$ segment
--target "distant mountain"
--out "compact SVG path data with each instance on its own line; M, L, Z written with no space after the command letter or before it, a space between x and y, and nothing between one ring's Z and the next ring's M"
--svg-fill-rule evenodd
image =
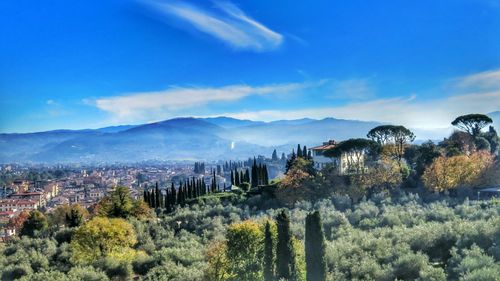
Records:
M500 111L497 111L486 114L493 120L493 125L497 132L500 132Z
M265 124L265 122L248 120L242 120L234 118L220 116L222 117L205 118L201 119L208 122L219 126L228 129L239 127L254 125L259 124Z
M331 139L339 141L356 137L365 137L368 130L382 123L328 118L320 120L310 119L284 120L269 122L243 120L227 117L201 118L191 118L178 118L142 125L128 125L82 130L62 130L23 134L0 134L0 163L23 162L49 163L70 162L100 163L105 162L134 162L148 160L202 160L241 159L261 154L270 155L273 149L287 153L299 143L309 147ZM429 136L440 135L441 131L429 132ZM427 140L426 131L418 131L417 139L421 132Z
M347 120L331 118L326 118L321 120L307 119L284 121L279 121L242 127L231 130L230 137L235 140L240 140L265 146L271 146L300 143L309 146L318 144L329 139L342 140L355 137L365 137L367 132L372 128L381 124L377 122L371 122Z

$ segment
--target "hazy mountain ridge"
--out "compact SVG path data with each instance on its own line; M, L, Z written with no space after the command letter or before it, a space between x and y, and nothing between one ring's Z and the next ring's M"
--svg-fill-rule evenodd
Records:
M0 162L45 162L49 163L62 162L133 162L147 160L208 160L244 158L259 154L270 154L274 148L281 152L287 152L298 143L309 146L317 145L329 139L341 140L357 137L365 137L368 130L382 123L328 118L319 120L306 118L294 120L283 120L268 122L245 120L221 116L210 118L176 118L148 124L115 126L96 129L74 130L60 130L21 134L0 134ZM417 139L424 140L431 136L442 132L444 136L450 128L432 131L417 130ZM495 121L500 119L500 110L489 114Z

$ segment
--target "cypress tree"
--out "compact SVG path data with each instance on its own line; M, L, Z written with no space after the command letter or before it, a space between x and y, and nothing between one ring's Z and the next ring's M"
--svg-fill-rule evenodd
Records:
M245 182L244 174L243 171L240 171L240 184L244 182Z
M250 183L250 176L249 169L246 169L245 174L245 182Z
M153 189L151 189L150 194L150 206L151 208L155 208L156 201L155 196L155 190Z
M290 222L288 214L285 210L282 210L276 218L277 224L277 231L278 233L276 253L276 269L277 279L282 279L294 281L298 278L297 277L295 262L295 250L294 252L292 237L290 229Z
M298 144L297 151L297 158L301 158L303 155L302 154L302 150L300 146L300 144Z
M235 181L235 185L238 186L239 186L241 182L240 183L240 178L239 174L237 170L237 169L236 167L234 173Z
M176 192L177 194L173 181L171 184L171 196L170 194L171 198L172 206L176 204L177 202L178 204L177 200L177 196Z
M269 178L268 176L267 165L264 164L263 169L263 179L264 183L262 184L266 185L269 185Z
M271 231L271 227L269 221L267 221L265 227L264 252L264 265L263 269L264 273L264 281L273 281L274 279L274 266L273 239Z
M258 177L257 166L255 157L254 156L253 163L251 173L251 185L252 187L256 187L258 184Z
M161 194L159 189L158 182L156 182L155 191L156 195L155 193L155 200L156 198L155 204L155 208L160 208L161 206Z
M326 267L325 240L320 215L318 211L314 212L306 216L305 237L305 245L306 267L306 281L326 281Z
M235 184L234 179L234 174L232 169L230 173L231 179L231 185L234 185Z
M278 159L277 153L276 149L274 149L272 155L272 159L271 157L272 161L277 161Z

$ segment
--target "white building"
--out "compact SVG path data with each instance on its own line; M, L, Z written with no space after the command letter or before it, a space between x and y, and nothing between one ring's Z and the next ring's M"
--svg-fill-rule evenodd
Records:
M323 168L327 165L332 165L338 169L339 174L354 173L360 170L364 165L365 159L365 155L364 151L355 151L347 153L343 153L338 157L328 157L324 156L324 152L331 149L335 148L338 143L334 140L330 140L327 142L323 142L323 144L309 149L312 153L315 168L319 170Z

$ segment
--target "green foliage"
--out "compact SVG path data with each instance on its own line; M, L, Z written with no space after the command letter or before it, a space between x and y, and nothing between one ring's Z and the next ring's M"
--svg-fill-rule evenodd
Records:
M258 224L252 221L246 221L230 225L227 231L227 251L226 255L229 262L228 272L231 276L235 276L229 280L251 281L260 279L262 275L262 264L263 238L263 233Z
M28 236L13 239L4 245L0 245L0 275L3 280L12 280L16 277L25 280L121 280L137 275L138 280L243 280L237 276L227 274L212 279L211 269L231 268L230 259L225 260L228 253L224 246L212 248L212 244L225 245L231 227L251 219L258 227L243 228L233 232L233 254L241 269L245 268L261 281L265 275L266 223L270 217L280 222L282 237L290 237L289 242L279 245L294 256L294 263L287 262L287 268L295 268L297 280L303 280L307 273L304 264L307 260L311 229L306 224L308 215L315 211L319 212L324 233L324 252L327 272L326 280L430 280L496 280L499 273L500 250L499 246L500 220L500 205L497 200L483 201L461 201L442 196L427 204L419 195L402 193L391 197L376 197L353 204L346 196L334 195L326 199L307 202L298 202L287 210L286 218L282 218L282 210L274 208L262 209L249 207L244 201L230 200L203 200L181 207L170 213L153 220L139 220L130 215L126 221L135 232L136 243L130 243L129 234L125 240L117 239L125 235L115 232L122 227L110 227L109 223L99 224L108 237L104 240L122 249L129 248L134 249L124 259L122 254L110 254L89 259L84 267L73 258L81 252L74 247L76 241L82 241L86 245L99 245L101 231L77 233L89 223L97 219L114 220L106 218L95 218L77 228L62 229L54 232L47 231L43 238L32 238ZM273 224L269 224L274 250L283 239L277 239ZM86 241L81 239L81 235L90 238ZM211 251L211 258L206 254Z
M277 228L277 237L276 260L276 276L278 279L283 278L287 280L297 280L296 258L296 254L293 246L293 242L292 235L290 229L290 221L288 213L284 209L276 216Z
M135 252L131 247L136 244L136 237L135 232L131 224L122 219L112 218L112 219L96 217L83 225L75 232L71 242L71 246L73 251L73 259L77 262L88 264L93 262L100 258L112 257L117 260L129 260L135 258Z
M19 234L24 235L31 237L33 237L41 235L48 227L48 221L44 214L37 210L33 210L30 214L28 218L24 223Z
M482 128L493 122L491 118L486 115L480 114L470 114L464 115L458 117L450 123L453 125L465 131L471 135L476 137L480 133Z
M275 271L274 273L275 268L274 263L275 265L275 255L274 244L275 244L272 232L271 231L271 225L269 221L267 221L265 226L264 249L263 273L265 281L273 281L275 276Z
M306 217L305 230L305 252L307 279L309 281L326 281L326 262L325 249L326 251L325 241L321 219L319 211L315 211Z

